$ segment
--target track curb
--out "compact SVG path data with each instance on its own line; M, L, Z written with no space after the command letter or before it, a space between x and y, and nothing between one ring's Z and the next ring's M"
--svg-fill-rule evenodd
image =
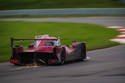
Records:
M110 39L110 41L119 42L117 43L125 44L125 27L123 26L110 26L106 28L111 28L116 30L120 32L120 35L117 36L112 39Z

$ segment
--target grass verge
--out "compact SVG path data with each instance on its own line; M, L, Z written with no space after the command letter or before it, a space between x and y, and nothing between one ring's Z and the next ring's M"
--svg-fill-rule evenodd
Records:
M10 57L11 53L10 44L10 37L19 38L34 38L34 36L44 34L48 34L54 36L60 36L62 40L62 44L66 44L69 45L73 39L78 41L85 42L87 43L87 50L91 50L95 49L108 47L113 46L118 44L110 41L108 40L119 34L120 33L112 29L108 29L103 26L93 24L89 24L73 23L67 23L49 22L11 22L7 21L7 22L0 21L0 50L0 62L5 61L7 61Z
M15 9L36 9L51 8L124 8L125 6L123 2L121 1L123 0L0 0L0 10Z

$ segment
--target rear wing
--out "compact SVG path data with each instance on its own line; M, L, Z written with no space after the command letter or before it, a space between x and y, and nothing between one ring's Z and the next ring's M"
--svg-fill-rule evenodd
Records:
M15 41L20 41L31 40L35 41L40 40L46 40L44 39L38 39L26 38L18 38L20 39L11 37L10 41L11 43L10 44L11 48L13 48L14 42ZM45 39L48 40L61 40L59 39Z

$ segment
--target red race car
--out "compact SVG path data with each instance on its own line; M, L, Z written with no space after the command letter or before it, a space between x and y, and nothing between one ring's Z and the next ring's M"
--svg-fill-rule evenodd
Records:
M33 39L17 39L11 38L11 42L12 54L10 61L12 63L16 65L20 65L35 64L33 63L38 64L42 64L40 63L49 64L60 64L60 65L65 63L66 61L81 60L85 60L87 58L86 55L86 48L85 43L78 42L74 41L71 46L61 45L60 40L60 38L52 37L51 37L47 35L39 35L41 36L37 36ZM30 44L30 45L27 44L31 43ZM24 42L25 40L25 44Z

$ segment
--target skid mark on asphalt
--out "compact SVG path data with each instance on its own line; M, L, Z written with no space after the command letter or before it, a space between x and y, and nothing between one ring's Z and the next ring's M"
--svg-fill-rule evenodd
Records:
M124 76L125 76L125 73L120 73L116 74L106 75L103 76L109 77L116 76L114 77L119 76L121 76L119 77Z
M120 32L120 35L119 35L114 38L110 40L113 41L123 44L125 44L125 27L121 26L110 26L107 28L112 28Z

